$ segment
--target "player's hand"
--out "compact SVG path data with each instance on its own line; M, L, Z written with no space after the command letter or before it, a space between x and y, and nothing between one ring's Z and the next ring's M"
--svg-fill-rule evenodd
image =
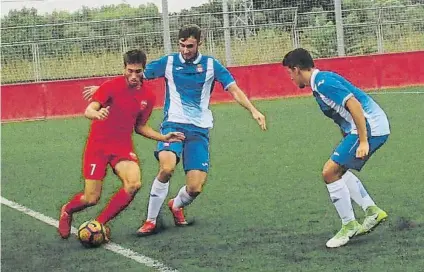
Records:
M92 97L99 87L100 86L85 86L83 92L83 96L84 100L91 101Z
M179 132L171 132L163 136L165 137L164 143L165 142L180 142L184 140L185 139L185 135L183 133Z
M266 124L266 120L264 115L260 112L256 110L255 109L252 113L252 117L256 120L262 130L266 130L267 129Z
M107 106L107 107L99 109L97 112L97 114L96 119L100 120L104 120L108 117L109 113L110 106Z
M356 157L362 159L364 159L369 153L369 143L367 142L360 142L360 143L356 151Z

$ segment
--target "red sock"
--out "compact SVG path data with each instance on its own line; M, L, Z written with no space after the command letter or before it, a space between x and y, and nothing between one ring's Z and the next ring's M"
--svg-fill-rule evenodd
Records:
M86 203L81 201L81 199L84 194L85 193L82 192L78 193L66 204L65 211L70 214L74 213L72 212L77 212L82 210L87 207L87 205Z
M128 193L122 188L110 199L110 200L106 207L103 210L97 218L96 220L102 224L105 224L116 216L123 210L127 207L132 200L134 196Z

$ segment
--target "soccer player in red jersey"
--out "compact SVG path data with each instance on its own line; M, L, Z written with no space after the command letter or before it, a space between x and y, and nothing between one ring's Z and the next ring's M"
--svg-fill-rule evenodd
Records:
M90 206L97 204L101 194L103 180L106 174L107 165L110 164L116 174L122 182L122 187L110 200L108 204L96 219L100 224L105 224L112 219L128 206L141 186L141 175L137 156L134 151L132 139L133 129L138 134L157 141L176 142L184 140L184 134L179 132L173 132L163 135L151 128L147 123L152 111L155 101L155 95L144 86L142 78L147 59L145 53L139 50L132 50L124 53L124 75L116 77L100 86L85 111L85 117L92 120L91 127L85 148L83 159L83 175L85 179L84 191L76 194L71 200L62 207L60 217L58 230L61 237L67 239L70 234L73 213L80 211Z

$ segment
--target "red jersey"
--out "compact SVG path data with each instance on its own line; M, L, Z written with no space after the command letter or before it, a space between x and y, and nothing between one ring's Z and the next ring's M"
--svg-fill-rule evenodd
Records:
M145 124L150 117L155 101L155 96L144 84L138 89L128 87L125 76L119 76L102 84L92 97L93 101L99 102L102 107L110 106L108 117L104 120L93 120L91 126L89 137L89 141L114 142L127 143L131 142L132 137L132 133L136 124Z

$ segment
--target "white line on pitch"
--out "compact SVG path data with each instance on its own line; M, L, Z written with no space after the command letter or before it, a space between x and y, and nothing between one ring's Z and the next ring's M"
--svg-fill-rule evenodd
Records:
M103 246L106 249L120 255L133 260L148 267L153 268L160 272L178 272L178 270L173 269L166 266L158 261L131 250L123 247L115 243L111 242ZM15 202L9 200L1 196L1 203L11 208L21 212L56 228L58 227L58 221L50 217L30 209L26 207ZM72 227L71 233L76 234L77 228Z
M424 91L374 91L372 92L368 92L366 93L374 95L377 94L424 94Z

